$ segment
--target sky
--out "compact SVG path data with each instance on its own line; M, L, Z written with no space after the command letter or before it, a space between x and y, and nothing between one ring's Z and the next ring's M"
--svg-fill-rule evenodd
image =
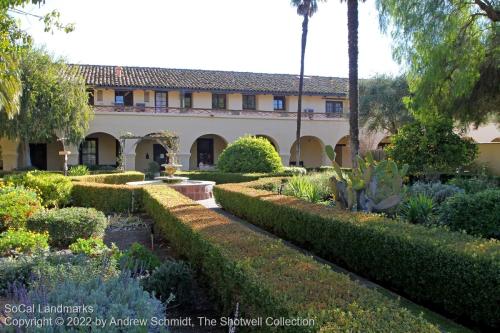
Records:
M223 70L297 74L300 69L300 47L302 18L297 15L289 0L58 0L47 0L44 6L29 6L22 9L33 14L42 15L54 9L60 11L62 23L75 23L76 30L68 34L62 32L48 33L43 32L43 24L35 17L23 15L19 16L23 28L33 36L36 44L41 45L56 56L62 56L70 63L134 66ZM305 63L305 75L348 77L347 27L347 6L338 0L319 3L319 10L310 20ZM364 78L383 73L396 75L400 72L400 66L392 60L391 39L380 32L374 0L359 4L359 76Z

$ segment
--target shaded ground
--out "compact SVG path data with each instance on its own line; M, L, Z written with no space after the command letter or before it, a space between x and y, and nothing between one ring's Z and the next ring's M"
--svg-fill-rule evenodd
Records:
M194 305L190 307L180 307L174 306L167 309L167 318L172 319L191 317L191 322L194 326L185 327L183 326L168 328L171 333L195 333L202 332L213 333L226 332L228 328L208 327L206 326L200 327L198 317L215 318L219 319L221 315L216 311L209 298L207 290L199 285L193 286L196 301ZM105 233L104 240L106 244L115 243L121 250L125 250L135 242L139 243L151 249L151 226L153 222L149 216L143 214L139 216L144 224L137 224L131 223L131 226L123 225L118 228L108 228ZM153 243L153 252L163 261L169 259L180 260L182 259L169 245L168 241L155 235Z

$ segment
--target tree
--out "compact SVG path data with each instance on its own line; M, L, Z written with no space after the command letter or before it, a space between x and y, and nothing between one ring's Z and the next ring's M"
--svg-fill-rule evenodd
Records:
M368 131L373 132L385 131L391 134L396 134L402 126L413 121L413 117L408 110L402 99L408 96L408 86L405 76L392 77L384 75L380 75L369 79L360 81L360 104L359 108L361 120L360 121L363 126L367 126Z
M296 138L296 154L297 166L299 165L301 158L301 149L300 145L301 129L301 121L303 89L304 79L304 65L306 45L307 41L308 27L309 18L317 11L318 7L318 0L290 0L293 6L297 7L297 14L303 17L302 29L301 46L301 60L299 82L298 107L297 117Z
M386 149L387 156L400 164L408 164L410 173L416 175L423 175L430 176L442 173L453 173L458 169L472 163L475 159L477 155L477 146L469 140L461 137L454 132L453 124L452 120L441 119L428 123L417 121L403 126L398 133L393 136L391 143Z
M350 135L351 159L353 167L357 167L357 157L359 153L359 139L358 92L358 29L359 25L358 12L358 0L341 0L341 2L347 2L348 32L349 73L349 119ZM366 0L359 0L364 2Z
M492 116L500 119L500 0L408 0L404 1L394 0L377 0L380 17L381 26L384 31L390 31L394 41L394 55L396 60L407 65L410 94L409 105L421 119L429 119L437 115L454 118L464 125L473 124L478 125L489 121Z
M72 24L64 25L59 22L59 12L53 11L43 16L32 15L14 7L29 4L39 4L44 3L44 0L1 0L0 3L0 99L0 113L5 112L10 118L19 112L19 100L22 89L19 68L19 62L22 55L31 45L31 37L19 27L16 21L8 13L14 13L33 16L44 22L45 26L45 31L51 31L55 28L69 32L75 28Z
M22 87L22 93L20 101L20 111L10 119L5 112L0 112L0 137L6 137L12 139L20 139L21 156L29 156L29 142L49 142L58 134L64 136L69 143L77 144L84 138L92 112L88 104L88 96L84 79L76 74L75 69L67 66L60 60L55 60L43 50L30 50L21 58L20 68ZM23 164L30 165L29 159Z

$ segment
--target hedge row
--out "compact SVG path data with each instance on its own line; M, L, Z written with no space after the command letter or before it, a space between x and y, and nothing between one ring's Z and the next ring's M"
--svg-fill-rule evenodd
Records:
M116 173L104 174L100 174L81 176L74 176L70 178L75 182L98 183L111 184L124 184L128 182L139 181L144 181L145 177L143 173L135 171L127 171L129 172Z
M214 188L214 193L217 200L225 209L283 238L291 241L310 250L321 257L337 262L353 271L389 286L407 295L415 301L433 305L457 316L468 318L484 326L497 327L500 323L500 242L475 238L467 235L436 228L431 228L399 222L373 214L353 213L300 200L249 187L258 185L262 187L262 181L252 183L219 185Z
M284 245L280 241L261 234L207 209L167 187L144 187L144 206L147 213L155 219L158 228L169 240L174 248L189 259L202 273L209 283L225 313L232 311L238 301L243 316L255 318L259 317L314 318L316 326L312 327L282 327L283 331L291 332L332 331L438 332L437 328L420 317L412 314L397 303L376 291L362 286L345 275L334 272L327 266L319 264L309 257ZM275 328L263 326L259 331L275 331Z
M83 207L92 207L105 212L135 212L142 209L142 191L141 187L135 187L124 185L115 185L95 183L79 182L74 182L71 195L72 195L73 205Z

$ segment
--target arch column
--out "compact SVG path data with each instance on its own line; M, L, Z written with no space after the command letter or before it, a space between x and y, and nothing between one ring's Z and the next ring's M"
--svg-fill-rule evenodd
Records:
M139 140L137 139L126 139L125 142L123 149L123 159L124 167L125 171L135 171L136 169L136 162L135 164L136 156L135 147Z
M68 162L68 167L70 166L77 165L80 163L79 154L79 150L78 146L73 144L69 144L67 147L67 148L71 153L68 157L67 164Z
M181 168L181 170L189 170L190 168L190 161L191 153L189 152L180 152L176 154L178 163L182 165Z
M282 162L283 166L289 166L290 158L291 155L288 153L280 153L280 155Z

